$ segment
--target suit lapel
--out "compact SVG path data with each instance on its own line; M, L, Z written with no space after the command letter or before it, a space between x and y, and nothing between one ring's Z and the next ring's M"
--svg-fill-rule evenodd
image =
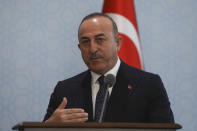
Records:
M88 70L86 75L82 81L83 94L84 96L83 95L84 101L84 109L88 114L88 121L93 121L93 111L92 96L91 81L91 74L89 70Z
M117 121L121 122L122 120L126 121L125 115L128 104L128 97L133 91L134 90L130 90L128 87L130 84L133 88L133 84L132 84L130 79L129 78L128 79L126 75L128 72L124 70L125 64L126 63L121 62L121 64L118 72L116 78L116 82L115 86L114 86L109 100L108 107L106 114L105 121L115 121L113 122Z

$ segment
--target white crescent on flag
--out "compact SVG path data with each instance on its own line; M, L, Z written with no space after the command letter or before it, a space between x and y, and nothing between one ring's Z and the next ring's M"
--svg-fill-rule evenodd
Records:
M119 34L122 38L122 44L118 54L121 60L122 60L126 63L131 66L133 66L139 69L143 69L143 64L142 53L140 45L140 39L138 30L136 17L134 0L104 0L102 12L108 15L114 20L118 27L119 33Z
M127 36L132 40L136 47L138 52L140 52L141 52L139 39L138 34L133 24L125 17L121 15L114 13L105 13L108 15L116 22L118 29L119 32L126 35ZM142 54L140 53L139 54L141 62L142 64Z

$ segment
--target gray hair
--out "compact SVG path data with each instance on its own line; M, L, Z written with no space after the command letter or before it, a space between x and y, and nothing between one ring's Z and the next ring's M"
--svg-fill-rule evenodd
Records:
M114 20L109 16L105 14L96 12L94 13L92 13L84 17L81 22L78 29L78 38L79 36L79 32L81 25L85 20L96 17L103 17L107 18L112 22L113 30L114 38L117 38L118 36L118 29L116 24Z

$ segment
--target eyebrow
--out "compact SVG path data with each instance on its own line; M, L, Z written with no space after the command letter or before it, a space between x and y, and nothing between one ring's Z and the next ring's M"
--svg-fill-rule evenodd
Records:
M90 39L87 37L83 36L79 39Z
M105 36L104 33L101 33L94 36L96 39L96 37ZM79 38L82 40L83 39L89 39L89 37L83 36Z
M104 33L101 33L96 35L93 37L105 36Z

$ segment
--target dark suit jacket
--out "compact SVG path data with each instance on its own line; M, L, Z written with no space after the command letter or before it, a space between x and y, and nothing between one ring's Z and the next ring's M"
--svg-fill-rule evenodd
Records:
M146 72L137 69L127 65L122 61L116 77L116 83L113 88L109 101L104 120L106 122L119 122L152 123L174 123L174 119L173 114L170 107L170 103L166 92L161 80L159 76ZM68 102L66 108L83 108L89 115L89 121L93 121L93 114L91 88L91 76L90 69L78 75L63 81L59 82L55 88L51 96L47 111L44 120L46 120L51 116L54 111L59 105L64 97L68 98ZM130 89L128 88L129 84L132 88Z

